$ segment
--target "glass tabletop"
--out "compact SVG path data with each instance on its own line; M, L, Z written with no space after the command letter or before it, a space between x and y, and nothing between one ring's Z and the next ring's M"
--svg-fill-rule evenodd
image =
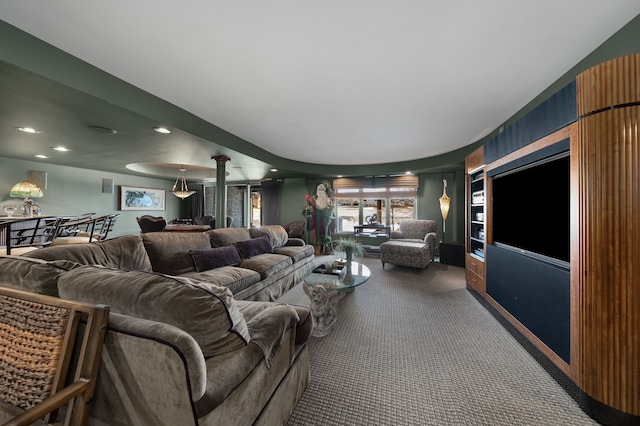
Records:
M362 264L357 262L353 262L350 271L345 267L339 271L335 270L327 271L327 273L318 272L314 272L304 277L305 285L312 287L320 286L328 290L344 290L351 289L366 282L370 276L370 272L369 268Z

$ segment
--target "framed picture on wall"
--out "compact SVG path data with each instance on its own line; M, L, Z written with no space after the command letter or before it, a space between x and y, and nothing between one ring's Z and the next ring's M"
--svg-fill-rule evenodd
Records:
M165 210L165 190L125 186L120 186L120 210Z

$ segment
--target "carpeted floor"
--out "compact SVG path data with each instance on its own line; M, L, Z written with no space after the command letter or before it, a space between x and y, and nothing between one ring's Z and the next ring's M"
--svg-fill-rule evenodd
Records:
M414 269L387 265L383 271L379 258L359 259L371 269L373 277L339 302L338 320L330 334L320 338L312 337L309 345L311 357L311 384L289 420L288 426L337 425L582 425L597 424L581 411L576 403L465 288L464 269L435 263L422 272ZM279 300L286 303L308 305L308 299L299 284Z

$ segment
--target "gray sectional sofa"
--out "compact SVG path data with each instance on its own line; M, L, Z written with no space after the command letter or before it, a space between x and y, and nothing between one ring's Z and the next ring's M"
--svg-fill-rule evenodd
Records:
M312 329L312 321L308 308L271 302L298 282L313 266L313 249L300 241L288 241L283 227L273 226L249 230L236 228L213 230L207 233L152 233L120 237L102 242L51 247L30 252L28 257L0 256L0 286L93 303L109 304L111 311L89 425L217 425L284 424L309 383L309 356L306 344Z

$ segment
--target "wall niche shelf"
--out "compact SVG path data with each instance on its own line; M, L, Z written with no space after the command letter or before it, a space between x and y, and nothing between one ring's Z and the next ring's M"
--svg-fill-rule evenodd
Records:
M475 290L481 294L485 294L485 282L484 265L486 230L486 190L485 185L486 179L484 165L484 148L480 147L466 158L465 164L466 176L466 208L467 212L466 235L466 259L465 263L467 283Z

